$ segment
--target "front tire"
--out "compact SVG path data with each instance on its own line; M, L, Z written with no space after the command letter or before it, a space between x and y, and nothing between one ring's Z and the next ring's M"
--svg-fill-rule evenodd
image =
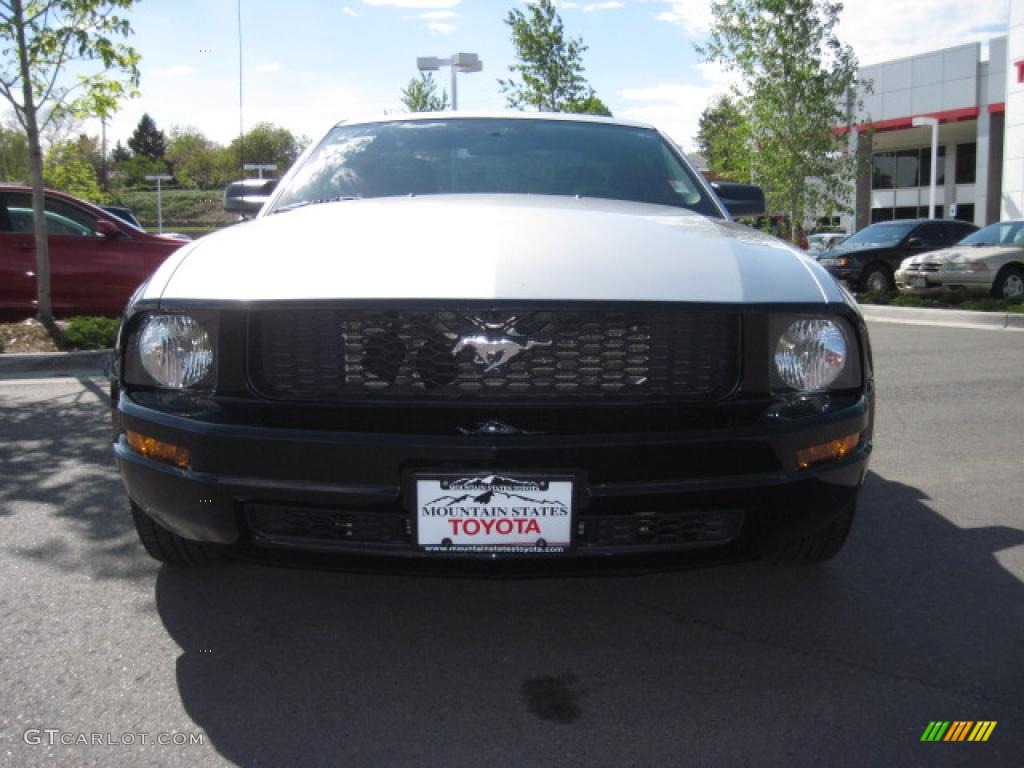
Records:
M883 294L892 292L895 287L893 276L887 267L881 264L874 264L868 266L865 270L862 280L862 286L865 292Z
M842 548L852 527L856 509L856 500L848 503L834 520L824 528L804 538L791 542L775 553L773 561L774 565L807 565L825 562L835 557Z
M1024 298L1024 270L1016 266L1007 266L997 276L993 284L991 295L996 298L1013 299L1019 299Z
M219 564L228 561L224 549L180 537L160 525L142 511L133 501L131 505L132 514L139 539L149 555L157 561L174 565L198 566Z

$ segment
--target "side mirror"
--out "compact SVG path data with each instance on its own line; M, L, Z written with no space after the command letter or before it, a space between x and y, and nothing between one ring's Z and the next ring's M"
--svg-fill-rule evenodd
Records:
M225 189L223 201L223 207L225 211L239 213L244 217L257 214L276 188L278 180L274 179L246 179L231 183Z
M98 235L107 239L116 239L122 236L121 230L114 224L107 220L101 219L97 221L95 230Z
M729 213L734 217L763 215L766 210L766 204L764 192L761 188L755 185L721 181L716 181L711 183L712 188Z
M926 246L923 240L919 237L912 237L908 239L906 244L909 249L920 249Z

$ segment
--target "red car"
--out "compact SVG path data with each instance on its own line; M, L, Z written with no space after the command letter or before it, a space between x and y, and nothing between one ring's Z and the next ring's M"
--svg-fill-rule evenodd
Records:
M49 239L52 305L55 316L88 315L119 315L138 286L172 253L184 243L183 239L148 234L98 207L63 193L47 189L45 206ZM25 186L0 185L0 318L21 320L36 313L36 259L32 218L31 188Z

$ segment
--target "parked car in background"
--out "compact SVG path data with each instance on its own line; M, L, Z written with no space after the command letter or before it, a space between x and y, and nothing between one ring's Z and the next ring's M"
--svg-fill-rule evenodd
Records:
M817 233L808 236L808 250L812 252L819 252L829 250L845 240L849 236L845 233L840 232L838 233Z
M817 261L837 279L857 291L884 293L895 289L895 273L904 259L909 256L936 250L953 244L978 229L975 225L957 220L911 219L875 223L857 232L819 257Z
M856 304L822 268L780 240L732 222L731 215L763 212L764 192L748 185L705 181L665 136L646 124L581 115L432 113L338 124L294 166L268 198L230 195L225 202L257 217L195 241L169 259L134 298L121 326L112 385L113 445L141 543L157 560L197 565L226 555L291 557L300 552L443 560L563 559L637 556L724 558L770 555L782 562L818 562L835 556L849 532L872 448L874 385L867 328Z
M61 192L46 190L45 206L49 244L53 311L58 317L82 314L118 316L139 285L172 253L184 244L181 239L149 234L101 208ZM36 259L30 187L0 184L0 318L21 320L36 313Z
M105 211L113 215L139 229L144 231L143 227L131 209L123 206L105 205L100 207Z
M142 231L146 231L131 209L121 206L105 205L100 207L105 211L112 214L127 223ZM158 235L165 238L177 239L186 242L191 241L192 237L184 233L170 232L162 232Z
M898 290L912 294L929 294L953 289L988 294L997 298L1024 298L1024 219L992 224L967 236L953 247L915 256L905 259L895 276Z

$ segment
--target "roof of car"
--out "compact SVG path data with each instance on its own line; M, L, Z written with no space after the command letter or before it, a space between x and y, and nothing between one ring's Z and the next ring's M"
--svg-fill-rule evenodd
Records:
M525 120L552 120L557 121L603 123L631 127L651 129L656 128L648 123L618 118L587 114L569 113L509 111L447 111L445 112L421 112L386 115L356 116L340 121L336 125L383 123L399 121L426 121L442 119L502 119Z

